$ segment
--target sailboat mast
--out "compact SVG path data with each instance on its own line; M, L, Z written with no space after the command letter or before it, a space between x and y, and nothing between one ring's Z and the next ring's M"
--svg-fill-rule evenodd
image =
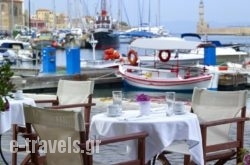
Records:
M161 0L158 0L158 27L161 23Z
M13 1L15 0L12 0L11 3L11 21L12 19L11 26L11 35L13 38L12 34L13 36L14 26L14 2Z
M71 14L70 9L71 11L71 5L70 0L67 0L67 14L68 16L69 28L71 28Z
M107 11L106 8L107 8L106 4L106 0L101 0L101 14L102 16L106 16L107 15Z
M151 5L150 0L149 1L149 13L148 22L149 30L150 32L151 22Z
M55 0L53 0L53 28L55 31L56 27L56 9Z

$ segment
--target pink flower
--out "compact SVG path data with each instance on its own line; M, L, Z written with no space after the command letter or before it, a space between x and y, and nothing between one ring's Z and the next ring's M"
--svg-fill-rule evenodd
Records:
M244 165L250 165L250 154L245 154L243 160Z
M137 102L146 101L150 101L150 96L143 94L138 95L136 96L136 100Z

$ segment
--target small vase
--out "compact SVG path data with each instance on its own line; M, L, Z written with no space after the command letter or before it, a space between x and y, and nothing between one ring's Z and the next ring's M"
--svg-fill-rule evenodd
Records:
M139 101L140 110L140 114L143 115L149 115L150 113L150 101L141 101L140 103Z

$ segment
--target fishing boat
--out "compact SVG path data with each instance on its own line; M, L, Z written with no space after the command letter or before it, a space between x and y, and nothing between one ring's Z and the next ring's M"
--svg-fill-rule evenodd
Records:
M176 63L168 63L170 57L169 53L166 57L162 58L165 59L165 66L159 65L133 65L123 64L119 65L119 74L123 79L126 83L134 87L146 89L157 90L173 90L180 91L193 90L194 87L208 88L211 82L212 76L207 70L197 67L189 65L190 66L182 66L179 64L178 57L176 57ZM151 50L158 52L169 52L181 50L193 49L201 43L193 41L186 41L182 39L170 38L156 38L152 40L146 38L144 39L136 40L131 44L137 46L137 48Z
M34 39L31 43L32 43L32 47L35 49L41 50L43 48L48 46L52 46L52 44L54 40L52 31L48 30L43 30L39 32L38 37Z
M197 68L194 71L194 68L185 68L187 69L182 68L162 69L149 68L137 67L129 65L120 65L119 68L119 72L125 82L130 85L134 87L145 89L156 90L165 90L186 91L193 90L194 87L207 88L209 87L212 78L212 74L211 74L204 72Z
M120 44L119 40L119 36L115 33L114 34L113 22L111 17L108 13L106 9L106 0L102 0L101 5L101 13L97 16L96 17L94 27L92 31L93 36L95 40L97 40L96 50L97 49L102 49L102 50L110 48L115 48L113 49L119 48ZM92 35L90 35L89 40L87 40L85 47L91 49L92 47L90 42Z

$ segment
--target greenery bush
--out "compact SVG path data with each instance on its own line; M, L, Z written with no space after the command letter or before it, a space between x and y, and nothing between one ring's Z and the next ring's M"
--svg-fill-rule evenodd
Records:
M15 73L11 70L11 66L9 62L4 62L0 67L0 111L5 111L6 109L6 104L5 106L6 98L6 97L10 91L11 93L12 89L13 91L15 87L11 80L11 78L14 74Z

